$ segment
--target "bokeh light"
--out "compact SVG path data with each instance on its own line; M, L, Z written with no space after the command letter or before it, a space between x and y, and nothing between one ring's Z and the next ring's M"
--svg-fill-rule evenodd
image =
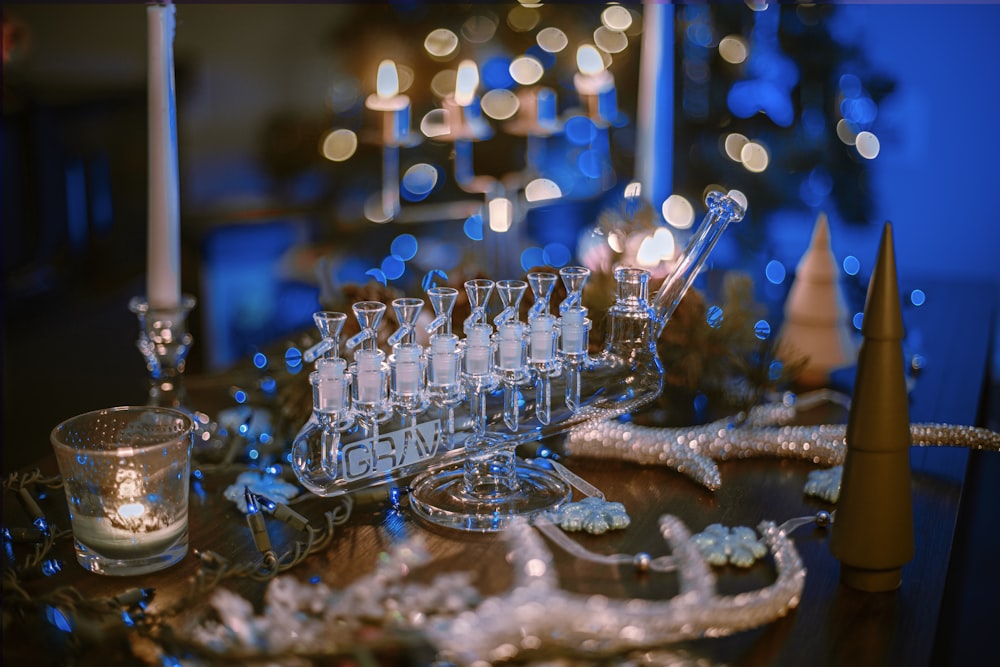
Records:
M516 32L526 32L531 30L536 27L540 20L539 12L533 7L520 5L514 7L508 12L506 20L509 27Z
M633 18L628 9L620 5L610 5L601 12L601 23L608 29L614 31L623 32L627 30L632 26Z
M770 157L766 148L761 144L756 142L750 141L742 147L740 154L741 160L745 168L749 171L755 173L760 173L766 170L769 164Z
M520 103L517 97L512 91L501 88L497 88L489 91L484 94L481 100L481 106L484 114L495 120L506 120L514 116L520 107Z
M512 61L509 68L510 74L514 81L521 85L532 85L538 82L544 73L544 69L540 61L535 58L528 56L520 56Z
M455 69L444 69L434 74L430 81L429 86L433 94L438 97L443 98L448 95L454 93L456 84L457 72Z
M692 226L694 219L694 210L692 204L683 196L676 194L671 194L664 202L661 208L662 215L667 223L678 229L687 229Z
M419 245L415 236L407 233L397 236L392 242L390 246L390 251L391 255L404 262L413 259L416 255Z
M601 54L595 46L589 44L585 44L578 47L576 58L578 68L581 74L588 75L595 75L605 70L605 65L604 60Z
M597 135L596 128L592 120L584 116L573 116L565 122L564 127L565 136L573 145L582 146L588 145L594 141Z
M536 41L539 47L545 51L551 53L558 53L565 49L568 44L568 38L564 32L560 29L555 27L546 27L540 31L536 36Z
M385 257L382 261L380 267L382 272L388 280L394 280L400 278L405 270L405 263L396 257L390 255Z
M731 159L737 162L741 162L741 152L743 148L749 141L747 137L739 133L730 133L725 137L724 144L725 154Z
M439 181L439 174L438 169L428 163L419 163L407 168L401 180L401 193L408 201L421 201L431 193Z
M480 68L480 75L484 86L488 89L509 89L514 87L516 83L510 74L511 58L505 54L499 54L482 61Z
M387 277L384 272L379 268L373 268L366 271L365 275L386 287L387 284Z
M850 122L844 119L840 119L837 123L836 130L838 138L846 145L854 145L856 139L857 133L852 127Z
M563 194L557 183L549 179L541 178L537 178L529 182L525 188L525 199L529 202L536 202L560 198Z
M651 235L642 240L636 255L636 260L639 265L647 268L657 266L661 261L673 259L676 247L675 240L669 229L660 227Z
M559 268L568 264L572 258L572 254L569 248L561 243L549 243L543 249L543 263L552 266Z
M364 215L366 219L377 224L384 224L389 222L393 218L386 212L381 192L374 192L366 200L364 206Z
M523 271L528 271L532 268L545 265L544 251L540 247L533 246L525 249L521 254L520 262Z
M445 110L441 108L430 110L421 120L419 126L420 130L426 137L431 138L447 135L450 131Z
M778 285L782 283L786 277L786 270L783 264L777 260L772 260L765 266L765 276L770 283Z
M738 64L742 63L746 60L748 53L746 42L739 36L731 35L725 37L721 40L718 47L720 56L727 62L734 64Z
M628 37L622 32L611 30L604 26L596 28L593 34L593 39L596 46L606 53L619 53L625 50L629 45Z
M771 326L768 321L761 319L756 322L754 328L754 335L761 340L765 340L771 335Z
M337 129L327 133L322 140L320 149L323 156L330 161L339 162L345 161L354 155L358 146L358 139L356 133L348 129Z
M492 200L488 204L489 223L489 227L492 231L502 233L508 231L512 223L513 210L512 203L509 199L500 197Z
M475 94L479 86L480 81L478 67L475 61L467 59L462 61L459 65L456 76L455 84L454 97L455 103L463 107L471 105L475 98Z
M477 15L469 18L462 24L461 31L463 37L470 42L478 44L484 43L490 41L494 36L498 27L498 22L495 17L484 15Z
M463 231L468 238L475 241L481 241L484 237L484 222L482 217L480 214L476 213L466 219L463 225Z
M867 159L873 159L878 156L880 149L880 143L876 135L869 131L863 131L858 133L855 139L855 146L861 156Z
M440 28L430 32L424 40L424 47L426 51L431 57L441 60L446 59L454 55L459 43L458 36L453 32L445 28Z

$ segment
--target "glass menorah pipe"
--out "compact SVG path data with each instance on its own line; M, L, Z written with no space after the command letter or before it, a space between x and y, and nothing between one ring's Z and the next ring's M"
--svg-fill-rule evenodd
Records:
M558 326L561 342L557 360L563 372L548 378L551 399L548 410L537 411L535 392L525 393L522 388L539 377L523 350L528 331L499 328L492 339L497 384L493 389L462 372L464 355L469 353L467 329L464 341L455 336L425 351L427 359L427 408L414 418L392 409L380 419L378 436L362 426L369 419L360 419L340 433L337 475L310 490L327 497L387 482L399 483L423 471L460 460L465 437L477 431L495 435L515 447L564 432L586 421L629 413L652 402L661 392L663 370L656 351L656 338L697 275L726 226L743 218L744 208L729 195L714 192L707 197L708 212L682 258L652 301L648 300L649 272L632 267L615 270L615 303L607 310L607 333L600 353L586 355L587 312L568 305ZM487 324L487 284L477 286L477 318L466 325ZM295 464L296 475L314 480L318 475ZM427 293L433 307L437 298ZM571 275L570 279L578 282L580 275ZM448 330L443 323L435 331Z

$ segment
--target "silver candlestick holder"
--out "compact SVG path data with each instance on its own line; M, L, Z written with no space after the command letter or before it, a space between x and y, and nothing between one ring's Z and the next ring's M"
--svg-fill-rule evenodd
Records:
M223 445L217 437L217 424L210 419L208 415L193 408L190 404L184 381L184 373L188 354L194 339L188 328L186 319L196 304L196 298L190 295L182 295L179 305L172 307L159 307L150 305L143 297L133 297L129 303L129 308L137 317L139 325L139 336L136 344L144 359L149 373L147 405L178 409L191 417L194 424L194 443L192 454L195 461L211 462L223 456Z

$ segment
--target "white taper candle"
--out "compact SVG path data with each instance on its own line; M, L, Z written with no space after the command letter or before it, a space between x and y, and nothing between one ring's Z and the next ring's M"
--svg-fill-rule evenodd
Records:
M174 80L173 47L175 28L175 7L171 4L147 5L148 53L148 215L147 266L147 300L151 308L177 308L180 303L180 238L177 139Z

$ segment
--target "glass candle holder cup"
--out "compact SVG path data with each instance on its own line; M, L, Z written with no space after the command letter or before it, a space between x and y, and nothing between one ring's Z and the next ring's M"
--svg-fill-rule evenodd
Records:
M188 517L190 466L194 426L190 417L177 409L149 406L127 406L89 412L71 418L56 426L51 433L51 440L65 488L78 562L87 570L100 574L121 576L142 574L166 568L181 560L188 552Z

